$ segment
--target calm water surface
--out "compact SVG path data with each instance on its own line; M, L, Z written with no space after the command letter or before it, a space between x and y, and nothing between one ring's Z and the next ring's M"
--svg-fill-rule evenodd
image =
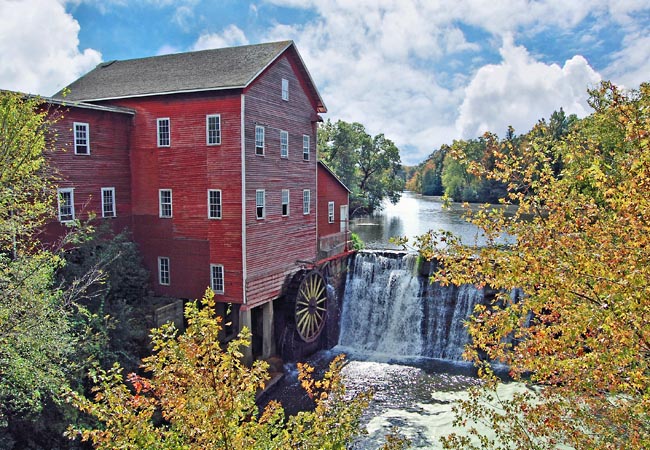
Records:
M433 197L423 196L406 190L397 204L394 205L385 200L383 209L369 216L356 217L351 220L350 227L351 231L359 235L369 249L391 248L396 249L397 247L389 243L389 238L405 236L411 239L432 230L436 231L441 230L450 231L459 236L464 243L470 245L476 244L482 245L485 241L479 229L465 220L465 209L459 203L452 203L450 207L444 207L440 197Z

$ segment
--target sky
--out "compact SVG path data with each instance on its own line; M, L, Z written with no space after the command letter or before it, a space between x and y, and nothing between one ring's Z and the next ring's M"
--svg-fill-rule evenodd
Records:
M606 79L631 90L650 79L650 0L261 0L255 1L215 0L0 0L0 88L50 96L103 61L133 58L290 39L294 41L329 111L323 118L362 123L371 135L382 133L398 145L404 164L417 164L442 145L457 139L474 139L489 130L503 137L510 124L518 134L527 132L540 119L561 108L582 118L590 113L587 91Z

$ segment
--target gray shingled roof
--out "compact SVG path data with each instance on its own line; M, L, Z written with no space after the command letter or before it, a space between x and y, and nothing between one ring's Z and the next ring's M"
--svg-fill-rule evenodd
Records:
M69 92L65 97L65 101L93 101L174 93L235 88L244 88L258 76L262 71L285 51L293 45L292 41L277 42L175 54L128 60L104 62L68 86ZM320 101L319 95L305 67L304 71L316 94ZM54 98L63 99L63 90L55 94Z

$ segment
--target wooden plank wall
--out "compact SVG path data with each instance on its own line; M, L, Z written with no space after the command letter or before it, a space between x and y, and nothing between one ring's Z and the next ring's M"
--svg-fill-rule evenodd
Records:
M318 170L318 231L319 237L335 234L340 232L340 205L348 205L348 192L334 176L326 169L319 165ZM328 215L328 203L333 200L335 204L334 211L334 222L329 224Z
M216 296L218 301L240 303L243 298L243 275L241 233L241 149L240 145L241 125L241 95L237 92L222 91L209 93L181 94L114 101L119 104L136 110L135 125L131 140L132 145L131 162L133 173L134 224L136 240L140 243L146 266L152 273L151 281L157 294L187 298L199 298L210 283L210 264L223 264L225 273L225 294ZM210 114L221 114L221 145L206 145L206 117ZM207 189L220 189L222 193L222 219L214 220L207 217ZM158 189L172 189L173 218L159 218ZM157 118L170 118L171 147L157 147ZM169 287L158 284L157 263L159 256L170 257L171 281Z
M47 158L58 179L57 186L61 188L74 188L75 215L77 219L85 220L93 213L98 219L108 221L116 232L131 226L132 203L129 152L130 148L129 135L133 119L133 115L91 109L52 105L51 115L59 118L49 134L53 151L47 154ZM74 135L73 126L74 122L89 123L90 155L75 155L74 150ZM116 218L102 219L101 187L115 187ZM44 236L46 241L53 242L66 232L66 227L58 222L58 216L48 226Z
M316 115L313 102L305 91L290 55L285 54L263 73L245 93L246 182L246 240L248 280L246 286L247 301L250 306L271 300L279 295L286 277L300 267L299 261L315 261L317 251L316 220L317 215L316 202L316 123L312 121ZM266 192L266 218L262 220L255 219L255 191L263 188ZM261 156L255 154L255 124L265 125L265 155ZM281 195L282 189L290 189L290 213L288 217L281 217ZM280 130L287 131L289 136L289 156L286 160L280 157ZM311 203L310 214L303 215L303 189L311 189ZM303 161L303 135L310 135L310 161ZM281 95L281 78L289 79L289 101L283 101Z

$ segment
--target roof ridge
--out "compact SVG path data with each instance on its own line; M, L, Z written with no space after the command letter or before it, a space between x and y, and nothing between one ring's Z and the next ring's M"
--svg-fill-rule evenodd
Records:
M284 44L288 47L290 44L294 44L293 40L281 40L283 41L265 42L266 43L249 44L234 46L230 46L215 48L198 50L182 51L171 53L134 58L122 59L115 59L101 62L95 67L107 67L112 64L117 62L117 63L141 61L159 58L178 56L181 55L196 54L219 51L222 50L231 50L236 49L240 50L246 48L269 46Z

